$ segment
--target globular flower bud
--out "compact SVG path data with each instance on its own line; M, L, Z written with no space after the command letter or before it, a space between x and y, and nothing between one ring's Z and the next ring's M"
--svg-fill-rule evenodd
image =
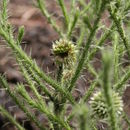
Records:
M99 118L100 119L104 119L108 118L108 109L107 104L104 97L103 93L100 91L98 92L96 92L93 96L90 101L90 104L92 108L93 114ZM118 117L120 115L123 110L123 103L122 99L117 92L112 91L112 96L114 109Z
M52 48L52 52L54 56L56 64L63 64L65 66L69 66L73 64L76 60L76 47L72 42L67 40L68 39L60 39L59 41L55 41L55 43L54 43Z

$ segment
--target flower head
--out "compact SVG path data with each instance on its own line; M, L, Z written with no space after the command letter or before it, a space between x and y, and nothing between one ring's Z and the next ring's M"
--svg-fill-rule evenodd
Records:
M105 100L104 97L103 93L100 91L98 92L96 92L93 96L90 101L90 104L92 108L92 110L94 114L95 115L101 119L104 119L108 117L108 108ZM116 114L119 115L120 115L123 110L123 102L121 98L118 93L113 91L112 94L113 101L114 105L113 103L115 110Z
M68 66L72 64L76 61L76 48L74 44L70 41L69 41L66 39L60 39L60 40L55 42L53 45L52 49L55 60L56 63L59 64L64 64L66 67L66 65Z

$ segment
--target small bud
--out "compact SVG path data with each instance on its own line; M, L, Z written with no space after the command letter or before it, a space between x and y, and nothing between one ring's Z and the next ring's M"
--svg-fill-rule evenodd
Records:
M70 41L69 41L66 39L59 39L61 40L57 41L54 43L52 48L52 52L54 56L56 64L63 64L65 66L69 66L73 64L76 60L76 48L74 44Z
M90 104L92 108L92 110L95 116L96 116L101 119L109 118L108 117L108 108L105 100L104 97L103 93L100 91L98 92L96 92L93 96L90 101ZM117 115L118 116L120 115L123 110L123 102L121 98L118 93L113 91L112 94L114 108Z
M62 79L65 81L66 81L70 80L74 72L73 73L73 69L68 70L70 69L66 69L63 71L63 75Z

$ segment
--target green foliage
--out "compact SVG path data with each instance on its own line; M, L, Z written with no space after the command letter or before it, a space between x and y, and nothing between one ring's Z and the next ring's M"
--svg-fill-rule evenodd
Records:
M23 51L20 45L24 36L24 28L23 26L19 28L17 37L14 37L13 30L13 26L8 21L8 12L7 10L8 0L2 0L0 3L0 35L5 42L7 47L10 47L22 74L33 95L32 97L26 89L26 85L21 83L16 85L13 92L12 92L6 79L7 78L0 74L0 85L4 87L7 92L17 105L26 115L28 119L35 123L36 126L41 130L51 129L56 130L73 130L77 128L79 130L98 130L97 123L104 121L108 126L110 130L119 130L118 123L124 119L129 126L130 122L125 111L118 115L116 112L121 112L122 106L122 102L121 98L130 78L130 68L127 64L124 68L123 64L126 60L129 64L130 54L130 45L128 35L128 29L130 24L128 16L130 4L127 0L92 0L87 3L83 0L71 0L70 3L71 8L69 10L65 5L65 0L58 0L56 1L60 8L64 18L63 27L59 27L47 9L45 0L36 0L34 4L39 8L50 24L59 35L60 39L53 43L52 50L53 55L56 66L56 79L54 79L39 68L34 60ZM91 79L88 78L89 83L88 88L77 102L72 93L76 88L76 84L78 79L82 78L82 71L87 70L88 74L92 75ZM37 117L30 112L31 109L35 109L46 116L48 120L48 127L42 126ZM0 106L0 112L12 123L20 130L24 130L24 128L6 111L4 107ZM98 59L102 64L98 69L93 64L96 60L96 53L100 53L103 57ZM98 86L98 97L91 97ZM47 104L41 93L39 92L39 88L47 98L49 103ZM110 21L110 26L103 23L104 17ZM71 113L67 114L69 105L72 108ZM110 14L106 16L103 15L106 12ZM72 42L75 37L76 43ZM90 96L93 101L89 102ZM103 118L101 117L107 117L107 121ZM98 112L101 112L96 115L94 112ZM107 40L108 40L112 43L108 44ZM46 86L49 85L50 89ZM117 95L118 92L121 95Z
M0 112L9 119L11 123L12 123L20 130L26 130L21 126L17 123L17 121L5 110L6 109L1 106L0 107Z

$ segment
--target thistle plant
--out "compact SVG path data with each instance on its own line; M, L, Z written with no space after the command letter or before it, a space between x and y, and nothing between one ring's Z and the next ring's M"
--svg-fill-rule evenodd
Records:
M0 84L10 96L19 108L20 110L24 112L27 118L34 123L41 130L50 130L48 129L57 130L97 130L98 126L97 123L104 121L108 126L104 129L115 130L123 129L123 128L120 122L123 120L127 123L129 128L130 123L129 118L123 109L124 106L122 98L130 77L130 46L128 34L129 22L128 18L130 3L128 0L92 0L87 2L84 0L70 0L70 7L69 11L65 5L65 0L56 0L57 4L60 8L63 16L63 26L58 26L53 16L49 12L46 7L46 0L37 0L33 2L36 6L46 18L52 27L59 35L59 39L52 41L52 48L50 48L52 52L54 62L56 66L54 79L43 71L31 57L26 54L20 45L24 36L24 26L20 27L19 28L17 36L14 36L13 27L9 22L8 17L8 0L0 0L0 38L4 41L5 45L11 49L21 72L27 84L21 83L15 84L14 91L12 91L5 75L0 74ZM89 82L87 88L81 96L79 94L78 100L75 99L74 93L77 88L84 86L79 86L78 81L83 78L83 71L92 76L91 78L87 77L87 82ZM0 113L10 121L19 130L25 130L24 126L19 122L0 104ZM36 110L47 118L48 122L48 126L46 126L40 121L38 119L36 115L29 111L33 109ZM103 21L104 17L111 22L108 27ZM39 91L37 91L40 89L48 99L48 103ZM100 61L100 67L95 67L94 62ZM27 91L26 84L28 85L32 93L32 95ZM101 56L96 60L98 53ZM124 63L128 64L124 68ZM107 12L106 16L102 15ZM71 108L70 112L67 110ZM111 44L107 41L109 40Z

